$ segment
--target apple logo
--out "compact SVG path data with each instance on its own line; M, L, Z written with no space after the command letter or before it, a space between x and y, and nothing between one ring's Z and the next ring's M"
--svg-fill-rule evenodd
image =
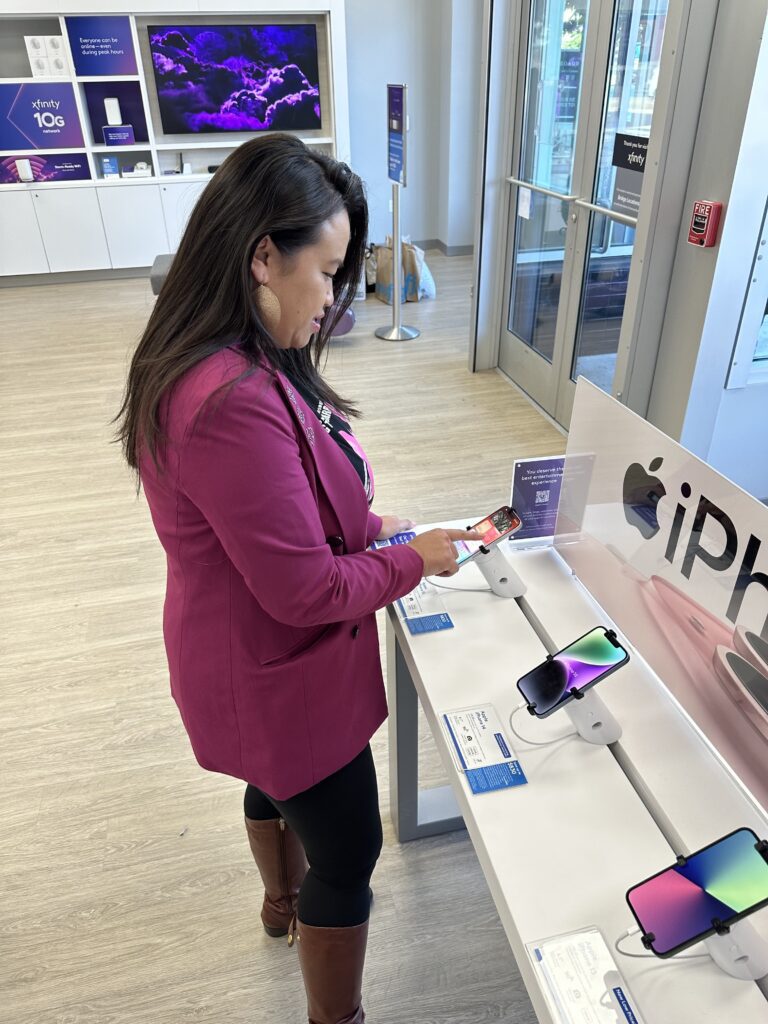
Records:
M639 531L645 540L652 538L659 530L657 511L658 501L667 494L664 483L656 476L651 475L640 463L633 463L628 468L625 474L623 485L623 500L625 517L628 523ZM658 471L663 462L663 457L657 457L648 465L651 473Z

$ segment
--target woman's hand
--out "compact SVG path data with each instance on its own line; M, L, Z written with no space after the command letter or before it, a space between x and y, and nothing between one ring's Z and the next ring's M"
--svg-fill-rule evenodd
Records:
M455 575L459 567L456 560L457 552L452 541L459 540L478 541L482 540L482 536L479 532L454 529L434 529L419 535L408 545L415 549L421 557L424 564L423 576L430 576L436 575L445 576Z
M400 533L413 529L416 524L411 519L405 519L395 516L383 516L381 530L375 540L386 540Z

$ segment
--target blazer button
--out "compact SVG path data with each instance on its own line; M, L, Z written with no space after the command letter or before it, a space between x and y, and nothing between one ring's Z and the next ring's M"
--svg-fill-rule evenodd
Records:
M360 631L360 627L359 625L355 625L352 629L351 634L353 639L357 639L358 636Z
M342 537L337 535L334 535L327 537L326 542L333 549L343 549L344 545L344 541Z

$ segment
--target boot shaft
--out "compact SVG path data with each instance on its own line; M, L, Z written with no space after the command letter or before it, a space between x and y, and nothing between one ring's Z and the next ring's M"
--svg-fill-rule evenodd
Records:
M298 892L308 869L305 853L297 836L287 825L283 819L255 820L244 818L251 850L264 885L265 893L261 915L264 928L270 936L277 937L287 934L289 924L297 909Z
M362 1006L362 980L368 936L368 921L356 926L341 928L328 928L309 926L298 920L296 943L307 995L309 1024L363 1024L365 1016Z

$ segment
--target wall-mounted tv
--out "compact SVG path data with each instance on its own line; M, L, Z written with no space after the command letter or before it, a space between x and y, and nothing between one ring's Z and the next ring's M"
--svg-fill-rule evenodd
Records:
M183 134L317 129L321 127L317 39L316 26L312 24L289 24L167 25L147 27L163 130L165 134Z

